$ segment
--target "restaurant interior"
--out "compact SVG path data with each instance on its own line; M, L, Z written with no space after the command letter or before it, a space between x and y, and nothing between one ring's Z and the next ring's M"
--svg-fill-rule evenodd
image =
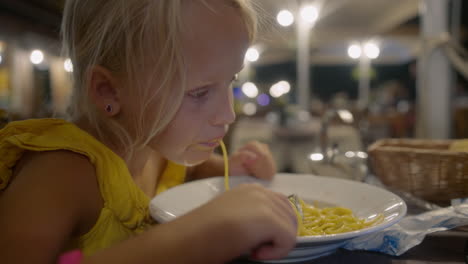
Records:
M234 108L237 117L224 140L230 154L253 139L268 144L280 173L312 175L369 183L391 191L404 199L408 206L409 216L451 206L459 199L468 197L468 0L253 0L260 13L258 37L246 52L243 69L233 84ZM33 118L66 118L72 87L70 78L73 71L71 59L62 56L60 40L60 26L64 0L0 0L0 128L10 122ZM468 240L467 228L463 226L428 235L423 242L398 257L367 251L358 253L345 250L306 263L466 263Z

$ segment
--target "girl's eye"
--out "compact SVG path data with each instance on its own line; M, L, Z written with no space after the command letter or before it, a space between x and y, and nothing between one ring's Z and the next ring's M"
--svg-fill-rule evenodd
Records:
M199 88L201 89L196 89L188 92L188 96L189 96L195 99L200 99L202 98L208 94L208 89L206 88Z

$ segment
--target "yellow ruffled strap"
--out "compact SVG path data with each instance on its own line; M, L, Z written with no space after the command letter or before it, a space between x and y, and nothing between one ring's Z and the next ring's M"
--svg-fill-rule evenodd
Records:
M27 131L33 128L34 122L31 123L31 127L21 122L12 122L0 130L0 191L4 190L8 185L11 179L13 172L13 170L17 162L21 157L23 153L26 149L18 147L15 143L22 137L35 137Z
M34 119L10 123L6 128L0 131L0 190L6 188L11 178L12 170L24 151L41 151L68 150L86 156L95 167L98 183L105 207L112 211L122 224L128 228L133 230L140 227L148 222L148 206L150 198L135 184L124 161L107 147L90 135L73 124L61 119ZM160 193L170 188L183 183L185 179L185 166L169 162L158 184L156 193Z
M149 199L135 184L124 161L104 145L90 135L73 124L61 119L33 119L17 122L13 122L0 132L0 176L2 188L6 188L11 177L13 168L24 151L41 151L68 150L86 156L95 167L99 186L104 202L104 206L112 211L121 222L129 229L134 229L141 225L146 217Z

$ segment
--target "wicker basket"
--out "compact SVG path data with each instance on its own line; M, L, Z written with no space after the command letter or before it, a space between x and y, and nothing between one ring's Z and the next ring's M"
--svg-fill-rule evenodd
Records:
M453 141L447 140L426 140L404 139L386 139L378 141L369 147L369 152L371 164L374 172L387 186L408 192L416 196L431 202L441 205L448 205L451 199L456 198L468 197L468 152L457 152L449 150L450 146Z

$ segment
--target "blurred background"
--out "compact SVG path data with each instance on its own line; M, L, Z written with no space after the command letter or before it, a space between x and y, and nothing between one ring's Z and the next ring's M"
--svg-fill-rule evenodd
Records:
M234 85L235 107L238 119L231 129L226 141L231 152L249 140L259 140L270 145L280 170L284 172L313 173L361 180L366 176L368 147L381 138L410 138L443 139L468 138L468 110L467 55L468 1L462 0L274 0L253 0L262 13L259 37L246 54L245 67ZM53 116L64 117L71 89L70 75L74 67L68 59L60 56L59 32L63 0L0 0L0 110L0 122Z

